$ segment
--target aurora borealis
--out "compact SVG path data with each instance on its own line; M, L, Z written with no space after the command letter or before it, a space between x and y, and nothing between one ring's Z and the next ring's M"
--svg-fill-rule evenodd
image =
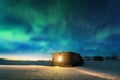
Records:
M89 55L110 55L110 52L115 51L119 52L116 54L120 54L120 5L120 1L118 0L0 0L0 56L37 56L41 58L41 57L45 56L49 57L53 52L66 51L72 51L80 53L84 56Z

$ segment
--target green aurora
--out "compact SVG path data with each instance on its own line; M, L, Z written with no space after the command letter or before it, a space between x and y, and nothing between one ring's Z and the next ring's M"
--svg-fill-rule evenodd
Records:
M119 25L120 17L119 13L120 9L120 1L115 0L113 3L113 1L103 0L99 1L95 0L0 0L0 55L17 55L27 55L31 56L50 55L54 52L65 51L72 51L80 53L83 55L109 55L111 51L118 51L120 46L118 45L120 42L120 38L117 36L120 36L120 29Z

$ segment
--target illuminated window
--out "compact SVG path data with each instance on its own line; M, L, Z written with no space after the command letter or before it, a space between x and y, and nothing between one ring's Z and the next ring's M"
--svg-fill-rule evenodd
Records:
M62 57L60 55L58 58L59 63L60 62L62 62Z

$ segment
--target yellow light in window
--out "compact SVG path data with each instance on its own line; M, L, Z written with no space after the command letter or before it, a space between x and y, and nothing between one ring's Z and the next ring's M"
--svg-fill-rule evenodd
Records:
M58 58L59 63L60 62L62 62L62 57L60 55Z

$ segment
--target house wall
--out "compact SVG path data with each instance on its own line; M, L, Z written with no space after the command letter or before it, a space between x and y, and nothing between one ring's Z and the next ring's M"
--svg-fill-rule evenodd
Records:
M72 54L71 59L71 64L74 66L78 66L83 64L83 61L81 57L79 56L81 55L76 54Z
M58 66L56 65L60 66L64 66L70 64L70 53L55 53L57 54L53 54L53 61L52 59L53 63L51 64ZM62 62L59 62L58 59L60 55L62 58Z

